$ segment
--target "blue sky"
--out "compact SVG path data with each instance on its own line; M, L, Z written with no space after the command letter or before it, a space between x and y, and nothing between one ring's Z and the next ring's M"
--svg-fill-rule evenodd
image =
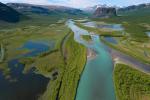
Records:
M6 3L11 2L23 3L38 4L49 4L60 5L72 7L78 8L82 8L89 7L99 4L103 4L112 5L112 6L114 5L121 6L125 6L137 4L144 3L150 3L150 0L0 0L0 2Z

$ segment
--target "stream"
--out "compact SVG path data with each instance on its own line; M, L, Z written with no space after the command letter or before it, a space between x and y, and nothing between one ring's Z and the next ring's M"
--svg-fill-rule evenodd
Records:
M75 41L83 45L88 49L88 48L92 50L96 53L96 56L92 59L88 59L86 63L85 68L82 74L77 90L76 96L76 100L114 100L116 99L115 96L113 80L113 62L111 56L107 50L107 48L100 40L98 35L92 34L87 31L82 29L75 25L73 21L71 20L70 19L67 23L70 29L71 28L74 33L74 37ZM92 44L90 41L90 43L81 38L82 35L90 35L92 39Z

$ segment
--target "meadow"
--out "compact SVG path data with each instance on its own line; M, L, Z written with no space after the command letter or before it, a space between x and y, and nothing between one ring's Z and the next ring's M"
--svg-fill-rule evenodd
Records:
M147 34L145 33L150 31L149 26L150 28L150 14L148 9L141 9L141 10L129 12L119 12L119 16L108 18L91 18L90 20L94 21L97 23L101 23L116 24L120 24L123 26L124 30L120 31L116 31L104 30L100 28L90 27L85 26L80 23L82 22L77 22L76 25L91 32L93 32L99 34L102 41L107 45L111 46L111 47L120 51L137 59L142 62L150 64L150 49L149 42L150 44L150 39L147 35ZM114 44L109 42L104 39L104 37L113 37L117 42L117 44ZM136 47L136 51L135 49Z
M149 74L144 73L132 68L132 66L119 63L118 62L115 66L114 73L114 80L116 93L117 97L117 100L149 100L150 96L150 78Z
M150 64L150 45L149 47L150 39L145 32L150 32L150 10L146 9L140 9L142 10L127 12L121 12L120 11L119 16L110 18L92 18L89 20L94 21L97 23L119 24L121 24L125 30L121 31L108 31L93 27L88 27L83 25L82 22L76 22L76 25L91 32L93 32L100 35L100 38L102 42L108 46L134 58L135 59L139 60L141 62L148 64ZM119 63L119 64L114 65L114 73L113 77L114 77L115 88L117 99L118 100L149 100L150 96L150 78L149 74L140 71L132 68L132 66L124 64ZM110 42L105 39L105 37L110 37L114 38L117 42L116 44Z
M50 83L47 88L47 90L41 98L40 100L47 100L51 99L52 100L56 99L63 100L73 100L75 97L77 87L78 83L79 80L82 72L84 68L86 61L86 48L85 48L81 45L75 42L73 38L73 32L70 32L70 33L66 39L63 50L63 54L65 58L65 66L59 66L58 62L56 63L52 63L58 67L54 67L56 68L59 67L63 70L59 70L59 76L57 80L55 81L50 82ZM56 57L56 54L55 55ZM52 58L53 60L53 57Z
M68 15L63 15L62 19L61 17L55 16L30 14L27 16L31 16L29 20L24 20L18 23L8 23L4 22L0 26L0 42L1 46L0 53L0 69L5 77L8 81L11 77L11 70L9 65L8 67L8 62L16 58L19 58L19 62L24 65L24 69L22 73L24 74L28 74L29 73L31 69L35 68L34 73L42 75L50 79L45 92L39 96L39 100L53 100L57 99L62 100L73 100L75 97L77 87L80 76L84 68L86 61L86 48L85 48L81 45L75 42L73 38L73 33L66 25L66 23ZM43 52L34 56L27 56L19 57L21 56L29 53L33 51L22 47L29 41L35 42L36 43L40 43L45 45L49 47L48 51ZM76 18L78 17L71 16L69 17ZM51 44L55 46L51 47ZM16 67L20 67L18 66L16 65Z

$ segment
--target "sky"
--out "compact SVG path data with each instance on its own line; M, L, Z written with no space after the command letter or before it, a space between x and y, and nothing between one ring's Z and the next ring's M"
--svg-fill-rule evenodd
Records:
M95 5L101 4L101 5L105 4L110 6L114 6L114 5L123 7L124 6L139 4L144 3L150 3L150 0L0 0L0 2L7 3L11 2L15 3L13 2L18 3L28 3L32 4L45 5L59 5L72 7L77 8L82 8L91 7Z

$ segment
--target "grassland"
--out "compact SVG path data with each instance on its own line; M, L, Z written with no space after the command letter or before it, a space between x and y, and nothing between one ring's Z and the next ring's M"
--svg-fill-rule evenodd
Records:
M118 63L118 64L115 65L114 76L115 88L116 90L117 100L149 100L150 96L150 75L146 74L135 69L131 68L131 66L126 65Z
M101 23L118 24L123 24L121 25L125 28L124 29L123 31L108 31L97 28L89 27L85 26L78 22L77 23L78 26L87 30L91 32L96 32L94 33L100 34L101 38L102 41L106 44L113 48L118 50L137 59L142 62L150 64L150 47L149 45L150 41L149 37L144 33L150 31L150 27L149 29L150 23L150 10L146 9L141 9L141 10L129 12L124 12L126 13L119 12L119 15L122 15L120 16L109 18L95 18L90 20L95 21L97 22L95 23ZM102 37L114 37L114 39L119 43L114 45L114 44L107 41ZM124 33L126 34L121 34ZM136 51L135 49L136 47Z
M92 37L91 39L91 36L87 35L82 35L82 38L87 41L91 41Z
M59 75L58 79L55 81L50 82L50 83L47 88L47 90L43 96L42 95L41 100L55 100L56 98L60 100L73 100L75 98L76 90L80 76L84 68L84 67L86 60L86 49L81 45L75 42L73 37L73 33L71 32L65 43L64 55L65 55L66 59L66 65L62 67L62 71ZM59 65L56 61L56 63L53 63L58 66ZM56 66L55 68L57 68Z
M149 25L150 23L150 10L148 9L142 9L140 10L129 12L124 13L120 12L121 13L118 13L122 15L118 17L109 18L99 19L100 18L94 19L92 20L98 21L102 21L110 23L115 23L122 24L125 29L126 32L130 34L130 36L137 40L140 40L142 37L144 41L147 37L148 36L144 33L147 31L149 31L149 29L142 24L144 24Z
M3 44L1 44L0 55L0 63L2 63L4 59L5 55L5 50L3 46Z
M47 88L45 92L39 96L39 100L57 100L55 99L64 100L73 100L75 97L76 90L80 76L83 70L86 60L86 49L81 45L75 42L73 37L73 33L65 24L66 20L68 17L77 19L78 15L77 17L73 16L63 15L63 19L58 16L52 15L41 15L31 14L29 13L28 15L30 19L21 21L18 23L11 23L1 22L4 24L0 24L0 41L1 47L0 52L0 61L2 58L3 62L0 65L0 70L5 77L7 78L11 78L11 71L8 65L8 62L13 59L17 58L21 55L27 54L28 53L32 51L28 49L19 49L17 48L22 48L25 43L29 41L42 42L46 43L47 46L49 46L49 50L38 55L33 57L21 57L19 58L19 62L25 65L23 72L25 74L29 74L27 73L31 70L29 69L35 68L35 73L40 74L46 77L50 78L50 82L48 83ZM3 47L5 47L5 59L3 59L3 51ZM50 45L52 41L54 43L54 47L52 48L51 49ZM54 77L53 74L57 74Z
M99 28L89 27L85 26L78 22L77 21L76 25L82 28L91 32L97 33L98 34L102 36L113 36L118 37L122 36L122 32L120 31L116 31L104 30Z
M31 51L27 49L19 50L16 49L19 48L23 46L27 41L53 41L55 43L55 47L50 49L55 50L60 48L60 44L63 37L67 34L69 29L66 28L64 21L63 23L55 24L51 22L46 22L48 23L42 22L41 21L41 25L36 24L32 23L31 24L29 23L21 22L16 24L14 28L13 26L9 29L5 29L1 30L0 43L4 46L6 50L5 51L5 58L3 62L4 63L1 63L0 67L3 71L8 73L9 70L7 64L8 66L8 61L15 58L20 55L26 54L27 53ZM56 20L55 20L56 22L58 21ZM45 25L42 25L43 24Z
M150 16L149 10L144 9L144 10L135 11L126 13L122 13L123 16L110 18L108 19L100 19L99 20L111 23L118 23L123 25L125 29L126 35L122 37L117 37L114 39L118 40L118 44L116 45L114 45L105 41L103 42L105 43L112 47L129 55L139 60L144 62L145 63L149 63L150 65L150 51L149 53L150 48L149 46L150 40L146 34L144 33L150 30L149 29L148 27L150 24L149 16ZM99 19L94 19L94 20L98 20ZM136 47L136 51L135 49Z
M101 38L102 42L114 49L115 49L126 54L131 56L136 59L144 63L150 64L150 58L149 60L150 56L149 57L150 51L149 53L150 48L147 46L141 46L144 44L137 42L132 42L130 41L125 43L118 41L120 42L116 45L115 43L115 45L111 43L106 41L102 36ZM136 51L135 49L136 47ZM145 54L146 52L146 56ZM148 46L148 43L147 44Z

